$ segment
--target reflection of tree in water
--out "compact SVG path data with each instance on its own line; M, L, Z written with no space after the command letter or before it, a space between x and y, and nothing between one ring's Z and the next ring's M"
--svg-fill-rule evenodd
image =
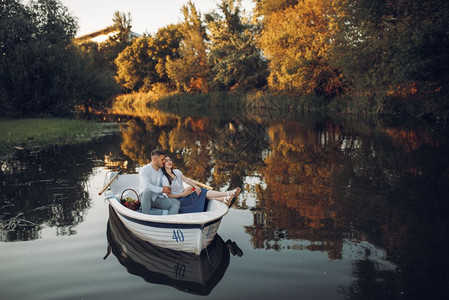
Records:
M187 176L202 182L207 182L210 176L212 167L211 156L209 151L211 140L211 133L210 129L213 125L211 119L207 118L202 119L194 118L181 118L176 127L174 127L165 135L160 137L161 144L164 143L171 153L176 153L176 162L179 168L182 169L183 173Z
M348 240L369 242L386 250L386 259L394 262L404 275L400 284L415 297L426 290L435 290L447 285L444 279L449 267L445 261L449 229L447 218L449 207L446 194L449 175L449 151L444 130L436 134L430 131L380 126L352 126L348 123L338 124L328 121L318 122L313 126L296 122L271 123L269 130L271 151L265 159L266 166L262 171L265 186L259 186L257 192L258 204L253 210L255 225L246 227L254 247L282 249L286 240L309 241L309 245L293 245L292 248L326 251L331 259L343 258L343 245ZM355 265L354 286L343 291L349 294L356 289L364 289L363 284L370 281L369 275L388 281L394 271L388 270L369 272L369 266L362 262ZM398 285L390 280L385 285Z
M263 154L268 148L268 138L266 132L266 126L265 122L252 119L247 119L237 118L231 121L222 122L219 127L214 127L215 130L213 134L214 138L211 150L215 162L214 169L214 182L216 186L223 186L229 183L231 187L242 186L245 176L254 175L263 165Z
M259 201L256 209L254 209L255 220L263 220L266 224L259 224L255 222L254 226L247 227L246 232L253 233L252 240L256 247L271 244L271 237L279 237L278 232L284 232L283 239L305 239L311 242L307 247L312 250L326 251L331 259L341 258L342 239L342 227L337 223L334 206L334 196L332 192L332 178L337 170L336 161L341 157L338 148L340 136L332 124L321 125L319 130L309 124L304 125L297 122L288 121L286 122L272 122L268 128L271 150L264 160L266 166L260 171L264 176L264 183L267 188L258 187L257 194ZM329 131L324 130L326 126L330 126Z
M368 233L372 241L379 245L385 246L381 234L391 222L398 222L398 233L405 230L399 224L403 217L391 218L392 213L402 211L393 206L386 193L401 187L399 184L404 176L410 176L408 165L413 165L414 175L416 171L417 157L408 157L401 151L393 148L389 137L368 128L357 128L334 124L330 121L318 122L314 124L302 124L298 122L273 122L268 129L272 149L265 159L266 167L261 170L266 188L259 187L257 192L259 201L257 206L274 214L271 218L277 222L278 228L298 227L322 229L326 228L341 229L350 228L350 223L356 221L357 232ZM428 170L439 169L435 165ZM287 214L292 214L297 217L292 217ZM429 164L424 161L423 166ZM390 229L387 236L391 236ZM257 214L262 213L257 209Z
M124 154L141 164L145 164L151 162L150 154L152 150L159 147L158 142L158 137L161 135L162 129L153 123L152 119L141 120L136 118L127 122L126 126L121 125L121 129L123 140L121 144L121 148Z
M78 146L70 146L42 151L37 153L23 152L2 162L2 168L0 174L0 182L2 189L0 203L1 241L31 240L39 238L43 225L56 228L57 235L69 235L77 233L74 228L83 221L86 209L90 208L90 197L86 190L86 182L98 160L103 158L105 152L112 150L104 148L117 142L110 143L115 138L109 137L97 142Z
M163 118L159 117L158 123L149 118L144 120L136 119L128 122L127 126L122 127L123 140L121 147L125 154L142 165L151 162L150 154L153 149L158 148L163 149L173 156L174 161L177 166L182 169L183 173L196 179L206 181L211 168L209 151L210 135L208 131L210 121L206 120L183 119L170 117Z
M150 152L155 148L161 148L166 150L174 156L176 164L183 172L187 176L203 182L208 182L218 188L226 185L237 186L242 186L243 179L246 175L254 173L258 166L262 165L262 151L266 145L265 128L254 121L235 120L230 122L207 118L179 118L169 117L165 118L159 117L158 123L148 119L142 120L138 119L128 122L127 126L122 128L123 140L121 147L126 155L142 164L150 162Z
M417 296L424 288L415 289L419 284L429 290L435 290L447 285L444 276L449 268L444 259L448 243L449 226L447 218L449 208L446 191L449 180L449 148L446 140L447 132L444 128L415 128L409 125L405 128L388 124L361 122L348 119L337 121L316 117L302 118L298 121L278 121L238 118L230 121L210 118L168 117L163 123L161 118L157 121L137 121L125 131L123 149L132 149L127 155L149 162L149 152L156 147L167 149L173 154L176 163L187 176L207 182L216 187L242 185L246 175L261 178L261 184L256 184L255 191L256 205L251 208L255 224L245 227L255 248L281 250L285 248L325 252L331 260L345 258L344 248L351 244L361 253L369 252L364 243L374 246L385 252L385 258L374 264L375 254L355 256L353 281L349 287L340 291L355 299L358 290L362 295L384 295L372 290L373 286L387 289L386 293L389 297L397 292L389 286L399 286ZM395 269L379 268L376 264L387 266L391 260L401 272L400 277ZM385 281L375 285L373 281Z

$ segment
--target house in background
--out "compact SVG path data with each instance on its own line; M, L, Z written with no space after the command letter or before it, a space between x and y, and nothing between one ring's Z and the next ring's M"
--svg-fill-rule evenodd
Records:
M110 36L111 37L119 33L119 31L115 28L112 26L110 26L103 29L87 34L80 36L75 38L75 41L81 43L79 42L92 41L100 44L108 40ZM134 39L142 36L142 35L131 31L129 35L129 40L133 40Z

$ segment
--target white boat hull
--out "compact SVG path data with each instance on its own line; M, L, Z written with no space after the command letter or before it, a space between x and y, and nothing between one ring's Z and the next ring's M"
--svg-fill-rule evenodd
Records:
M139 238L157 246L175 250L193 253L197 255L211 243L215 236L221 222L221 218L227 213L229 209L227 205L219 201L213 200L209 200L207 210L204 212L172 215L150 215L128 209L119 202L120 195L126 188L132 188L137 191L138 187L138 174L126 174L124 175L119 175L117 180L112 183L110 189L106 191L106 199L117 214L117 215L127 229L134 233ZM106 181L116 174L112 173L107 176Z
M158 247L138 238L129 230L124 225L120 220L114 210L110 207L107 235L109 245L113 253L118 259L121 264L126 267L129 273L142 277L145 281L157 284L163 284L172 286L184 292L200 295L208 295L223 277L229 264L230 258L229 249L218 234L217 234L205 252L204 250L200 255Z

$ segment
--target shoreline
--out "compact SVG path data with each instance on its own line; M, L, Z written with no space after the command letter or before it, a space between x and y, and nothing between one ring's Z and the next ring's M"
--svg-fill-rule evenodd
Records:
M199 94L189 94L183 93L163 95L156 95L151 92L147 93L141 92L120 95L115 99L109 112L113 114L127 112L133 115L137 112L141 113L149 108L153 108L163 111L176 114L203 114L208 113L212 110L218 110L243 111L249 114L265 113L269 111L283 115L306 113L316 113L339 116L370 117L385 117L403 119L413 119L420 121L447 122L449 118L449 112L444 105L444 101L432 101L439 103L432 105L423 105L433 102L429 99L412 98L406 99L392 97L380 99L357 98L346 96L336 99L312 96L290 96L285 94L269 93L262 91L254 91L256 92L238 93L215 92Z
M17 150L22 151L24 150L37 151L50 147L82 143L88 142L93 140L113 133L118 131L118 125L114 123L101 123L93 121L65 119L61 118L40 118L34 119L30 118L22 119L14 119L0 118L0 158L3 159L11 155Z

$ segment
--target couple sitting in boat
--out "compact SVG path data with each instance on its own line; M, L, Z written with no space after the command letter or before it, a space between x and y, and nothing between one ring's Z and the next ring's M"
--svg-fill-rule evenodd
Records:
M213 199L221 201L225 203L229 206L233 205L241 190L239 187L233 190L221 192L199 188L191 179L184 176L178 169L174 169L170 157L165 155L163 151L156 149L151 152L151 162L140 169L139 176L139 184L142 212L149 215L151 208L156 208L168 210L168 214L173 214L204 211L207 199ZM192 187L184 188L183 182L188 184Z

